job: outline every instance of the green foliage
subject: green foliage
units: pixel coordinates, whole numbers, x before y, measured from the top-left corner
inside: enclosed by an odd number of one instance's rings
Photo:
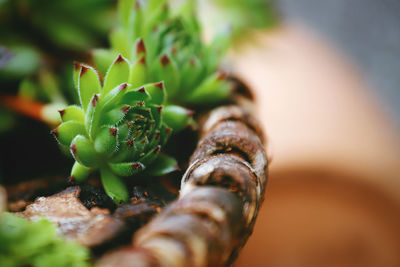
[[[30,36],[42,39],[42,42],[47,42],[51,44],[52,48],[57,47],[68,50],[82,51],[93,47],[99,44],[106,34],[112,24],[114,17],[112,8],[114,4],[114,0],[59,0],[55,1],[51,0],[4,0],[0,5],[0,30],[2,37],[2,41],[8,43],[12,42],[27,43],[37,43],[37,40],[29,41]]]
[[[13,79],[19,79],[36,72],[41,65],[41,59],[39,54],[37,50],[33,47],[29,45],[14,45],[8,48],[0,45],[0,79],[12,80]]]
[[[232,29],[232,42],[237,43],[241,41],[249,41],[249,34],[255,29],[265,29],[275,25],[278,20],[278,15],[275,8],[275,0],[201,0],[212,8],[206,9],[203,20],[208,27],[215,27],[215,25],[225,24],[229,24]]]
[[[48,220],[42,220],[35,222],[31,222],[25,219],[17,217],[9,213],[0,214],[0,262],[2,267],[15,267],[22,266],[45,267],[59,266],[72,267],[82,267],[90,265],[88,261],[90,255],[87,249],[72,242],[67,242],[58,235],[54,226]]]
[[[20,83],[18,93],[19,96],[34,102],[43,103],[43,106],[40,111],[40,119],[44,122],[48,124],[52,127],[59,124],[61,121],[56,111],[62,109],[66,107],[68,101],[63,91],[62,84],[60,77],[47,69],[43,68],[37,72],[34,76],[27,78],[23,79]]]
[[[191,120],[191,113],[182,107],[165,105],[166,101],[166,94],[163,82],[146,84],[142,86],[133,86],[139,81],[143,81],[142,73],[137,66],[140,62],[132,64],[120,54],[110,66],[102,84],[96,70],[92,67],[76,63],[74,75],[75,84],[79,94],[80,106],[70,106],[60,111],[62,123],[53,132],[60,144],[69,147],[72,155],[76,161],[72,169],[71,178],[79,182],[85,181],[91,171],[99,170],[105,191],[116,203],[127,201],[129,196],[122,177],[128,177],[147,170],[150,175],[164,175],[176,169],[177,164],[175,160],[164,155],[158,158],[161,149],[165,144],[172,131],[178,131],[184,128]],[[163,112],[164,106],[167,112]]]
[[[0,106],[0,134],[1,134],[8,131],[13,127],[16,122],[15,121],[15,116],[9,111],[5,109]]]
[[[220,33],[209,45],[202,40],[200,24],[195,13],[195,1],[187,1],[183,4],[170,9],[170,0],[149,0],[145,1],[131,0],[120,0],[118,6],[120,26],[112,32],[110,37],[111,49],[107,51],[103,49],[95,50],[93,54],[95,63],[104,74],[105,66],[110,64],[117,52],[121,54],[135,64],[143,79],[142,84],[157,81],[164,81],[167,89],[169,102],[187,105],[207,105],[219,103],[227,98],[230,93],[231,85],[218,70],[222,58],[225,54],[229,41],[229,32]]]

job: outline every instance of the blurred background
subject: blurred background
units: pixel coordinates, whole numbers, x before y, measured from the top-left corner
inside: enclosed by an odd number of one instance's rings
[[[400,266],[400,4],[399,0],[277,0],[272,6],[268,0],[205,0],[200,2],[218,2],[222,7],[211,12],[207,4],[200,9],[207,30],[211,30],[218,21],[230,18],[235,30],[235,48],[229,54],[229,65],[233,72],[254,90],[258,106],[257,114],[264,126],[269,140],[267,148],[272,158],[266,196],[254,232],[234,266],[310,267],[315,266]],[[90,49],[107,46],[107,33],[115,24],[115,0],[0,0],[0,183],[14,183],[45,175],[66,176],[71,164],[49,134],[49,129],[58,122],[49,114],[60,106],[73,102],[76,97],[72,90],[72,60],[90,62]]]
[[[341,0],[329,1],[307,0],[279,0],[277,4],[283,19],[282,24],[268,32],[257,34],[258,48],[248,46],[234,55],[236,71],[255,90],[259,104],[259,115],[269,137],[269,148],[272,159],[266,197],[253,234],[235,265],[242,266],[400,266],[400,134],[399,130],[400,110],[400,2],[395,0]]]

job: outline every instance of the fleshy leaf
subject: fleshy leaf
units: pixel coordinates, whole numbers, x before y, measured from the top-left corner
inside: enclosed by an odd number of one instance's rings
[[[81,182],[87,179],[89,175],[90,171],[90,169],[82,165],[78,162],[76,161],[73,166],[71,171],[71,175],[70,180],[73,181]]]
[[[129,105],[122,104],[104,114],[101,119],[101,125],[115,125],[120,123],[125,117],[131,108],[131,106]]]
[[[120,55],[117,58],[110,67],[105,77],[103,89],[103,93],[106,94],[116,86],[126,82],[129,79],[130,65],[127,60]]]
[[[146,65],[145,58],[143,57],[139,59],[131,66],[130,76],[129,79],[129,83],[133,88],[138,87],[146,82],[146,74],[147,73],[146,69]]]
[[[118,128],[112,127],[103,127],[99,132],[94,142],[94,147],[96,151],[97,152],[102,155],[109,156],[109,157],[117,150],[118,144],[118,138],[117,140],[118,132]]]
[[[179,88],[179,85],[180,75],[176,64],[173,58],[172,58],[166,54],[163,54],[159,59],[156,64],[155,68],[155,72],[153,74],[156,79],[165,81],[165,86],[166,86],[171,94],[174,95]]]
[[[119,203],[123,201],[125,202],[129,200],[129,195],[125,185],[118,176],[117,176],[106,167],[103,167],[100,171],[102,183],[105,190],[107,194],[115,203]]]
[[[162,82],[158,82],[160,83],[148,84],[144,86],[145,89],[151,97],[151,98],[150,102],[154,104],[161,105],[165,100],[165,90],[164,83]]]
[[[118,53],[112,50],[106,49],[94,49],[92,52],[92,56],[94,64],[101,74],[105,75],[106,74],[108,69],[118,55]]]
[[[176,132],[180,131],[186,127],[190,121],[193,114],[193,112],[192,111],[179,106],[173,105],[169,105],[164,107],[163,112],[163,121]]]
[[[231,84],[225,80],[222,74],[217,73],[210,76],[191,93],[188,97],[188,102],[198,105],[202,103],[208,103],[212,104],[217,103],[228,97],[231,91]]]
[[[142,163],[138,162],[126,162],[124,163],[110,163],[109,165],[111,170],[116,174],[120,176],[125,177],[131,176],[144,170],[146,168],[145,167]]]
[[[118,10],[120,21],[124,28],[128,28],[129,26],[129,22],[131,15],[131,11],[134,7],[134,3],[135,4],[137,0],[121,0],[119,1]]]
[[[92,143],[91,143],[89,139],[84,136],[80,135],[77,135],[73,140],[71,144],[70,149],[71,153],[75,159],[77,161],[81,164],[87,167],[97,167],[98,164],[97,159],[97,155]]]
[[[101,89],[101,86],[98,74],[97,73],[92,67],[86,66],[82,66],[79,75],[78,90],[82,108],[86,111],[87,108],[94,94],[99,93]]]
[[[74,105],[71,105],[65,108],[66,109],[59,110],[60,115],[63,122],[74,121],[84,124],[85,120],[85,114],[83,110],[78,106]]]
[[[52,132],[60,143],[66,146],[69,146],[74,138],[78,135],[85,135],[86,133],[84,125],[82,123],[75,121],[69,121],[59,125],[56,129],[52,131]]]
[[[156,176],[161,176],[179,170],[179,168],[177,162],[174,158],[162,154],[158,156],[156,160],[152,163],[147,172],[149,175]]]
[[[79,78],[82,67],[83,66],[79,63],[77,62],[74,62],[73,79],[74,84],[75,88],[77,91],[78,93],[79,91]]]
[[[104,96],[102,99],[102,107],[103,105],[105,111],[111,110],[114,107],[120,103],[126,92],[128,85],[127,83],[123,83],[119,85],[106,94]]]
[[[85,118],[85,126],[86,130],[88,133],[90,138],[94,138],[95,135],[98,129],[98,125],[101,118],[101,112],[102,108],[99,104],[99,95],[95,94],[92,98],[88,107],[86,111]]]
[[[116,48],[115,50],[119,52],[120,54],[126,58],[130,58],[130,51],[129,47],[130,47],[129,43],[128,36],[125,31],[124,31],[121,29],[117,29],[113,31],[112,31],[110,35],[110,41],[112,45],[112,46]]]

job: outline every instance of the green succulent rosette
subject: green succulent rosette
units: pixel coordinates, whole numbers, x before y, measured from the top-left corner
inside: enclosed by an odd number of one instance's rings
[[[187,1],[181,5],[174,5],[174,8],[170,8],[171,3],[167,0],[149,0],[145,1],[133,0],[120,0],[118,6],[120,26],[110,34],[111,49],[98,49],[93,52],[94,62],[103,73],[118,52],[133,62],[142,62],[144,82],[151,82],[155,80],[164,80],[167,88],[169,102],[192,106],[211,105],[221,102],[229,96],[232,86],[225,78],[225,74],[218,69],[229,43],[229,34],[225,32],[217,35],[210,44],[206,44],[202,38],[200,24],[195,13],[195,1]]]
[[[1,266],[6,267],[24,266],[43,267],[57,266],[84,267],[90,266],[90,253],[88,249],[73,242],[66,241],[57,233],[56,228],[52,223],[44,219],[34,222],[29,221],[25,219],[17,217],[8,212],[0,213],[0,260]]]
[[[91,171],[99,170],[105,191],[116,203],[128,200],[129,196],[122,177],[131,177],[140,172],[144,171],[149,175],[164,175],[176,169],[177,165],[175,160],[165,155],[160,155],[160,151],[173,131],[178,131],[185,127],[191,119],[190,111],[178,106],[166,105],[166,92],[163,82],[151,83],[138,86],[138,81],[143,81],[139,63],[132,64],[126,59],[119,55],[109,68],[102,84],[97,71],[92,67],[76,63],[74,76],[81,106],[72,105],[60,111],[62,122],[53,132],[60,144],[68,146],[72,155],[76,161],[71,172],[71,178],[79,182],[84,181]]]

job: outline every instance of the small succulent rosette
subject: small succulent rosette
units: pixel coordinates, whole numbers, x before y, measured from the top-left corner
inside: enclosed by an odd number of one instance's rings
[[[62,122],[53,132],[60,144],[68,146],[72,155],[76,161],[71,172],[71,178],[78,182],[84,181],[91,171],[99,170],[105,191],[116,203],[128,200],[129,195],[122,177],[131,177],[140,172],[155,176],[164,175],[177,169],[177,164],[174,159],[159,153],[173,131],[178,131],[185,127],[191,119],[191,114],[184,108],[178,106],[164,105],[166,98],[166,92],[163,82],[151,83],[139,87],[137,81],[142,81],[142,74],[136,63],[132,65],[123,56],[118,56],[109,69],[104,79],[103,86],[96,70],[89,66],[75,63],[75,83],[78,90],[81,106],[72,105],[60,111]]]
[[[110,35],[111,49],[98,49],[93,52],[93,59],[95,64],[103,73],[118,52],[130,60],[142,62],[142,70],[146,83],[155,80],[164,80],[167,89],[169,102],[193,106],[215,105],[227,99],[231,93],[232,84],[225,78],[225,74],[218,69],[229,44],[230,36],[229,31],[224,31],[217,35],[209,45],[202,40],[200,24],[195,13],[194,1],[187,1],[183,4],[170,7],[173,1],[161,0],[147,0],[143,1],[131,0],[120,0],[118,5],[120,24]]]

